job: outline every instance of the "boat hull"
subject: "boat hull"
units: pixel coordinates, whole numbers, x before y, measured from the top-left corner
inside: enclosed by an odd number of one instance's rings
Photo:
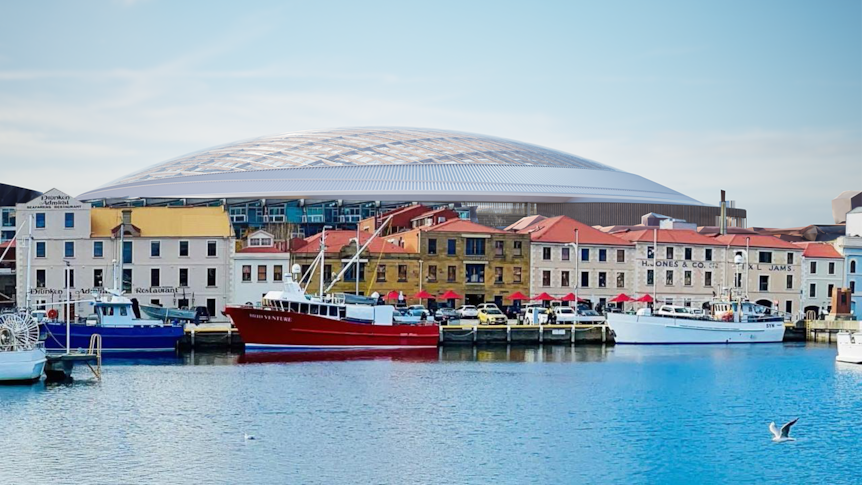
[[[46,353],[44,348],[39,347],[28,351],[12,351],[0,352],[0,382],[8,383],[11,382],[31,382],[39,380],[43,374],[46,361]]]
[[[228,307],[224,310],[238,330],[247,349],[251,350],[280,349],[372,349],[427,348],[436,347],[439,340],[439,326],[435,324],[421,325],[376,325],[364,323],[355,323],[286,311],[265,310],[248,307]]]
[[[92,326],[73,324],[70,327],[70,345],[72,349],[88,349],[93,334],[100,334],[102,341],[102,351],[163,351],[174,350],[185,333],[182,326],[152,326],[112,327]],[[66,342],[66,325],[61,323],[48,323],[43,325],[49,333],[45,341],[45,347],[50,350],[65,350]]]
[[[853,334],[846,332],[839,332],[837,336],[837,343],[838,353],[836,357],[836,361],[857,364],[862,364],[862,334],[857,333]]]
[[[616,344],[726,344],[749,343],[777,343],[783,341],[784,333],[783,321],[755,322],[723,322],[710,320],[678,319],[670,317],[661,317],[610,313],[608,317],[608,324],[614,334]]]

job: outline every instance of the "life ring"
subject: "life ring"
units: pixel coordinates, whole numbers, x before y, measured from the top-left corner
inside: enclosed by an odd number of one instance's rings
[[[47,317],[52,320],[57,318],[59,315],[57,310],[55,309],[49,309],[47,313]]]

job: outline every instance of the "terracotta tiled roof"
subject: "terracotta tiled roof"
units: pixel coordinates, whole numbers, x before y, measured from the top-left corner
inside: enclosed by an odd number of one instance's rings
[[[562,243],[575,243],[575,230],[578,229],[578,243],[588,245],[605,245],[628,246],[632,244],[631,242],[601,231],[566,216],[559,216],[543,220],[517,232],[521,234],[529,234],[533,242]]]
[[[793,244],[804,250],[803,253],[803,257],[808,258],[818,258],[839,259],[843,259],[843,256],[831,244],[811,242],[798,242]]]
[[[428,217],[432,217],[440,213],[453,211],[447,207],[442,208],[435,209],[427,212],[424,212],[411,219],[411,221],[415,221],[419,219],[423,219]]]
[[[654,236],[658,243],[667,244],[718,245],[715,238],[702,235],[692,230],[668,229],[647,229],[645,230],[640,230],[616,233],[614,235],[628,241],[637,242],[653,242]]]
[[[548,219],[544,216],[540,215],[534,215],[532,216],[527,216],[520,219],[514,223],[504,229],[507,231],[519,231],[530,227],[542,221]]]
[[[336,253],[341,251],[345,246],[350,244],[351,240],[356,238],[356,232],[352,231],[336,230],[332,231],[326,231],[326,253]],[[372,253],[408,253],[408,251],[400,246],[387,242],[379,237],[373,240],[366,250]],[[303,247],[296,249],[294,253],[317,253],[320,248],[320,240],[321,234],[317,234],[305,239],[306,243]],[[366,232],[360,232],[360,241],[362,245],[367,242],[372,235]]]
[[[729,234],[713,237],[721,245],[737,247],[746,247],[746,245],[755,248],[768,248],[779,249],[800,250],[801,248],[791,243],[773,236],[761,235],[738,235]]]
[[[472,233],[495,234],[506,234],[506,231],[501,230],[485,226],[463,219],[451,219],[447,221],[436,225],[424,227],[421,230],[428,232],[455,232]]]
[[[276,247],[246,247],[236,252],[240,253],[281,253],[283,254],[288,252]]]

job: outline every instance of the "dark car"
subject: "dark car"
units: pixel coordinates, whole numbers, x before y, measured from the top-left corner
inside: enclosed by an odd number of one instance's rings
[[[450,321],[459,319],[459,315],[455,309],[447,307],[440,307],[435,313],[434,317],[436,321],[441,323],[446,324]]]

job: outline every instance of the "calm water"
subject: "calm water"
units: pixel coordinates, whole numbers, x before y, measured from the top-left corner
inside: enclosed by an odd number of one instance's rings
[[[213,354],[108,363],[101,383],[90,382],[81,369],[74,384],[0,387],[0,483],[448,483],[831,483],[862,483],[862,367],[834,363],[835,347],[787,344],[754,346],[521,348],[449,348],[395,359],[372,355],[345,362],[320,353],[311,361],[289,355],[280,362],[248,362],[246,357]],[[767,427],[771,420],[781,423],[798,415],[801,419],[792,431],[799,441],[773,445]]]

